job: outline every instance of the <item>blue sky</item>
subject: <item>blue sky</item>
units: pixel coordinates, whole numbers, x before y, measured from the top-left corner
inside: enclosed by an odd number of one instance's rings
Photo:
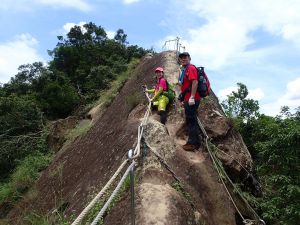
[[[163,1],[155,0],[82,0],[0,0],[0,23],[2,30],[0,34],[0,82],[5,83],[16,73],[19,65],[36,61],[42,61],[46,62],[50,60],[47,51],[53,49],[57,42],[56,36],[65,34],[75,24],[82,24],[86,22],[92,22],[105,28],[109,35],[113,35],[118,28],[122,28],[128,36],[129,44],[136,44],[146,48],[154,47],[156,51],[160,52],[164,42],[177,36],[181,38],[181,42],[191,54],[193,64],[205,66],[214,90],[221,99],[235,89],[237,81],[246,84],[250,92],[250,97],[259,100],[262,112],[271,115],[278,114],[281,105],[289,105],[292,109],[300,105],[300,0],[243,0],[187,0],[183,1],[175,0],[167,0]],[[166,49],[172,49],[171,45]]]

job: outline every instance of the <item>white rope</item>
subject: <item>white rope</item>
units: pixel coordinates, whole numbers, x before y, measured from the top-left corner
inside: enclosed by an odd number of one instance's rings
[[[94,198],[88,205],[80,214],[72,224],[73,225],[78,225],[86,215],[89,211],[96,203],[102,196],[107,190],[112,183],[116,178],[124,167],[128,161],[128,159],[126,159],[120,166],[118,169],[111,178],[102,189]]]
[[[105,193],[112,183],[116,178],[124,167],[128,161],[128,159],[126,159],[120,166],[116,172],[102,189],[86,207],[71,225],[78,225],[83,219],[86,215],[96,203],[103,195]],[[151,111],[151,104],[150,99],[148,94],[146,93],[147,98],[149,102],[148,106],[141,123],[138,128],[138,137],[137,144],[134,151],[134,155],[132,159],[138,158],[140,155],[140,149],[142,136],[144,128],[142,126],[146,124]]]
[[[134,151],[134,156],[131,158],[134,159],[139,158],[141,150],[140,152],[141,141],[144,129],[144,124],[145,126],[147,122],[151,111],[151,104],[150,99],[147,93],[146,92],[147,99],[148,97],[149,102],[148,106],[141,123],[138,128],[138,138],[136,147]]]
[[[108,207],[111,203],[119,191],[125,180],[127,176],[130,171],[134,166],[135,165],[135,161],[133,159],[133,161],[130,166],[129,166],[124,174],[121,179],[117,186],[109,198],[100,211],[95,218],[91,224],[92,225],[96,225],[103,216],[103,215]]]

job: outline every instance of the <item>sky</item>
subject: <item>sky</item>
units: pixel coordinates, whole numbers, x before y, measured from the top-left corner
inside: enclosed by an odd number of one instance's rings
[[[249,90],[249,97],[259,101],[261,112],[273,116],[279,113],[281,106],[289,106],[292,110],[300,105],[300,0],[184,0],[80,0],[0,0],[0,24],[1,28],[0,39],[0,83],[6,83],[16,74],[19,65],[41,61],[46,63],[51,60],[46,51],[54,48],[57,42],[57,36],[66,34],[72,26],[92,22],[105,29],[109,37],[113,37],[117,29],[122,28],[128,36],[129,44],[136,44],[145,48],[153,48],[157,52],[174,49],[174,42],[170,42],[163,48],[165,41],[179,37],[181,43],[191,55],[193,64],[205,67],[214,91],[221,100],[225,99],[228,94],[237,89],[237,82],[245,83]]]

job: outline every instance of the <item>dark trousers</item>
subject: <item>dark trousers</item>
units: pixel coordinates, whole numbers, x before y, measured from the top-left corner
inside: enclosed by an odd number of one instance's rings
[[[165,111],[159,111],[160,119],[161,123],[164,124],[166,123],[167,117],[167,112]]]
[[[186,117],[186,121],[188,128],[188,139],[187,143],[190,144],[196,145],[200,145],[201,141],[200,136],[200,130],[197,119],[197,110],[199,106],[200,102],[201,101],[196,101],[195,104],[190,106],[186,101],[184,104],[185,113]]]

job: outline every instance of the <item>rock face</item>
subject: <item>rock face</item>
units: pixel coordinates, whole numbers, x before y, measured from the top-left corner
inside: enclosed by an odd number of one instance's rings
[[[187,139],[184,115],[184,111],[180,103],[176,102],[170,106],[166,127],[159,122],[159,116],[153,112],[144,128],[144,140],[152,149],[144,149],[147,153],[146,157],[139,161],[139,166],[137,170],[136,197],[136,224],[149,225],[217,225],[238,225],[242,224],[236,219],[236,211],[223,186],[204,146],[195,152],[185,152],[181,147]],[[68,206],[64,212],[67,216],[78,215],[88,201],[89,197],[102,188],[125,158],[128,150],[133,147],[137,139],[137,128],[147,107],[140,104],[132,110],[130,106],[126,104],[126,96],[142,91],[141,84],[154,84],[153,73],[154,69],[159,66],[163,67],[168,81],[175,85],[179,71],[175,52],[164,52],[156,55],[147,55],[137,68],[135,77],[127,82],[112,104],[101,116],[85,136],[76,140],[74,144],[57,156],[53,162],[42,175],[37,184],[38,195],[33,201],[22,205],[46,213],[58,208],[63,204]],[[232,178],[242,176],[242,167],[252,170],[252,159],[240,135],[225,117],[218,103],[213,96],[202,101],[198,114],[211,140],[219,149],[217,154]],[[128,190],[104,218],[104,225],[130,224],[130,195]],[[246,209],[240,201],[239,202],[244,214],[251,218],[251,214]],[[56,170],[58,175],[53,175]],[[158,154],[160,159],[154,152]]]
[[[51,125],[49,134],[47,138],[47,143],[52,151],[57,152],[63,145],[66,140],[66,135],[69,130],[75,127],[79,119],[79,118],[72,116],[70,116],[65,119],[61,119],[54,122]]]
[[[213,98],[206,98],[202,103],[199,112],[199,116],[209,137],[211,138],[213,143],[219,148],[217,155],[218,157],[230,172],[237,176],[241,173],[242,168],[241,166],[245,167],[247,170],[251,171],[253,166],[253,162],[250,154],[240,134],[235,130],[230,122],[224,115],[218,105]]]
[[[157,153],[161,156],[160,160],[149,150],[140,171],[137,188],[136,224],[199,224],[214,225],[218,224],[227,225],[237,225],[242,224],[237,218],[235,209],[219,179],[218,175],[210,159],[205,146],[203,146],[196,152],[185,152],[181,147],[187,139],[184,114],[184,110],[178,102],[170,107],[166,127],[159,122],[159,117],[155,112],[151,115],[145,128],[144,134],[145,142]],[[252,166],[252,159],[240,135],[233,127],[225,116],[216,99],[212,96],[202,101],[198,115],[212,141],[220,150],[217,155],[233,178],[241,176],[241,166],[251,170]],[[165,74],[169,82],[175,83],[178,75],[178,66],[174,52],[167,52],[162,54],[166,60],[162,64],[165,70]],[[129,201],[129,196],[122,202],[112,210],[105,220],[105,224],[119,224],[117,219],[120,211],[128,217],[122,217],[123,224],[130,224],[129,218],[130,214],[129,209],[124,210],[125,201]],[[140,105],[131,113],[131,118],[140,119],[142,115],[134,112],[141,111]],[[241,201],[237,200],[244,215],[251,217],[251,215]],[[172,171],[171,173],[161,162],[161,158]]]

